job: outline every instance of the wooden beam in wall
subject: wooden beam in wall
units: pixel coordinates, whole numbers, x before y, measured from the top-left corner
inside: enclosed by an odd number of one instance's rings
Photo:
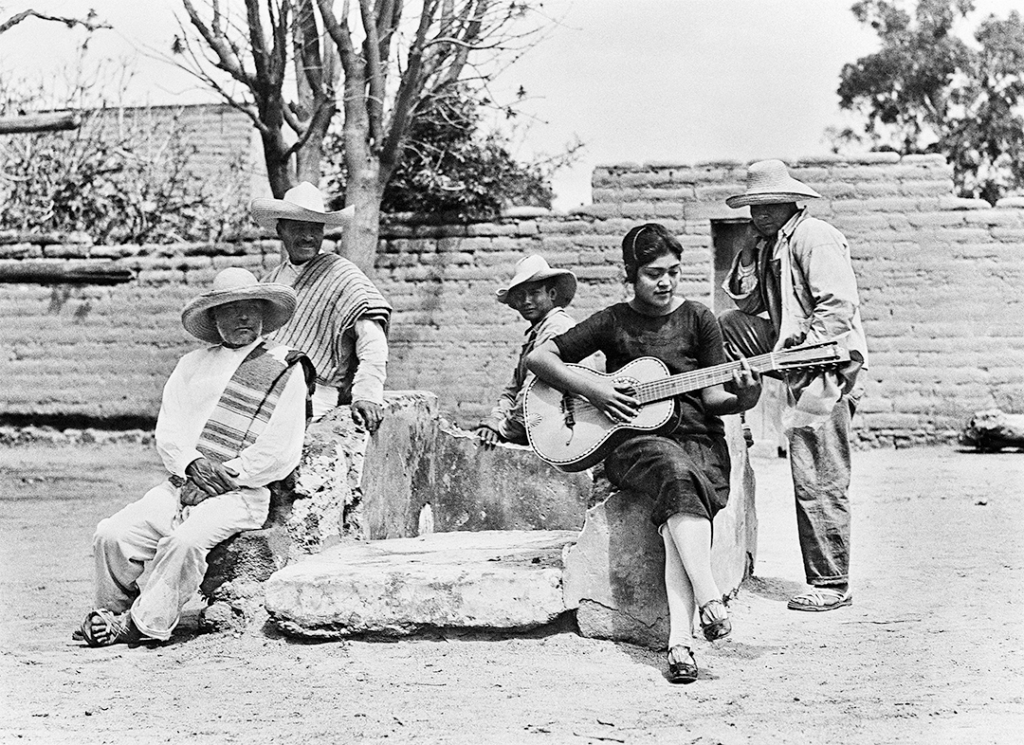
[[[77,129],[81,123],[81,115],[77,112],[61,112],[57,113],[40,113],[0,117],[0,135],[26,133],[56,131]]]
[[[125,283],[134,280],[134,273],[130,270],[118,267],[114,262],[105,261],[92,263],[43,262],[19,260],[0,262],[0,283],[11,284],[28,284],[51,285],[67,284],[86,285],[108,285]]]

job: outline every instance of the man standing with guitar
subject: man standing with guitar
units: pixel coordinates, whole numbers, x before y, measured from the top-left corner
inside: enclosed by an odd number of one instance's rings
[[[749,165],[746,191],[725,200],[731,208],[749,206],[752,223],[758,237],[754,245],[744,247],[736,257],[723,286],[740,310],[723,313],[720,320],[727,349],[735,356],[747,357],[806,344],[838,339],[848,351],[851,362],[834,373],[786,377],[789,403],[784,414],[795,491],[798,531],[807,582],[812,590],[789,599],[788,608],[799,611],[830,611],[853,603],[849,586],[850,538],[850,420],[862,390],[857,384],[857,373],[867,362],[866,343],[859,308],[858,290],[846,239],[838,230],[798,208],[796,202],[820,197],[812,188],[790,176],[783,162],[769,159]]]

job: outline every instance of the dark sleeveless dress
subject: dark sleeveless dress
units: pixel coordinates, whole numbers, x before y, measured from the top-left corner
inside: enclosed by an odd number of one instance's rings
[[[682,513],[712,519],[728,503],[730,460],[721,419],[705,411],[699,390],[676,397],[675,427],[666,434],[639,434],[624,441],[605,458],[605,473],[613,484],[651,501],[651,521],[660,526],[672,515]],[[564,362],[577,362],[596,352],[604,353],[607,372],[613,372],[635,359],[646,356],[659,358],[675,374],[727,362],[720,329],[712,312],[701,304],[688,300],[669,315],[653,317],[638,313],[625,303],[619,303],[596,313],[554,340]]]

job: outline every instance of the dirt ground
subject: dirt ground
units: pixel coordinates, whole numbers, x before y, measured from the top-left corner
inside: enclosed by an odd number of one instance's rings
[[[761,542],[754,578],[731,604],[735,633],[713,646],[701,640],[694,646],[702,678],[688,687],[665,682],[663,656],[627,645],[584,639],[567,630],[510,639],[451,634],[397,642],[300,643],[256,629],[240,636],[180,634],[164,647],[88,649],[70,640],[70,632],[90,606],[90,538],[95,522],[160,479],[152,448],[123,444],[96,446],[18,446],[0,450],[0,743],[316,743],[365,742],[434,743],[1019,743],[1024,721],[1024,453],[982,455],[945,448],[856,452],[854,467],[854,606],[828,614],[787,612],[784,600],[802,578],[785,460],[756,457]]]

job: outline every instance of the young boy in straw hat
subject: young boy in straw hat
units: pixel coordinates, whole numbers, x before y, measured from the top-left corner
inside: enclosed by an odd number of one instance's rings
[[[182,312],[182,326],[205,345],[181,358],[165,385],[155,433],[157,449],[168,477],[138,500],[98,524],[93,542],[96,604],[75,634],[91,647],[170,638],[183,606],[198,590],[205,574],[207,553],[216,545],[242,530],[261,529],[269,511],[270,483],[287,477],[298,465],[305,431],[308,386],[312,381],[312,369],[302,354],[264,339],[264,335],[281,327],[295,310],[295,292],[281,284],[260,284],[248,270],[228,267],[216,276],[212,289],[190,302]],[[153,570],[140,592],[138,581],[147,565]]]
[[[327,212],[321,192],[309,182],[303,182],[285,193],[283,199],[256,199],[250,204],[253,217],[260,226],[276,232],[283,245],[285,256],[281,264],[270,271],[262,281],[283,283],[294,288],[297,298],[295,315],[272,337],[277,341],[308,353],[316,369],[316,390],[313,397],[313,418],[318,419],[340,404],[351,404],[352,419],[372,433],[378,428],[383,416],[383,395],[388,355],[387,336],[391,307],[374,285],[353,263],[339,256],[321,251],[326,226],[344,226],[350,224],[352,208]]]
[[[728,346],[734,353],[749,357],[799,344],[838,340],[848,349],[853,362],[845,369],[787,380],[788,404],[782,416],[787,434],[796,501],[798,532],[807,583],[812,589],[789,599],[790,610],[822,612],[852,604],[849,582],[850,540],[850,423],[861,389],[856,374],[868,362],[857,284],[846,239],[836,228],[810,215],[795,203],[820,197],[811,187],[790,176],[782,160],[765,160],[749,165],[746,191],[725,200],[730,208],[750,207],[752,224],[759,237],[754,245],[744,247],[737,256],[723,286],[740,310],[723,313],[719,320]]]
[[[496,295],[498,301],[516,310],[530,325],[526,332],[526,339],[510,381],[503,390],[489,418],[478,426],[475,432],[489,447],[499,442],[528,444],[524,421],[523,407],[525,391],[534,376],[525,366],[526,357],[533,349],[573,327],[576,321],[563,309],[573,300],[577,284],[576,276],[569,270],[551,268],[542,256],[534,254],[518,261],[514,276],[508,286],[497,290]]]

